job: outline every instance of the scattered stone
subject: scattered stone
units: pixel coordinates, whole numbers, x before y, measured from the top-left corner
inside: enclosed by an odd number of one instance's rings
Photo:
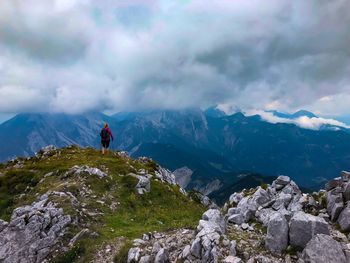
[[[241,227],[243,230],[247,230],[249,227],[250,226],[246,223],[243,223],[241,226]]]
[[[224,263],[243,263],[243,261],[238,257],[233,256],[229,256],[225,258],[223,262]]]

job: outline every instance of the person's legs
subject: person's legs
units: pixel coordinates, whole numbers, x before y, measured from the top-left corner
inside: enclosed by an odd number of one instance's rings
[[[109,148],[110,141],[106,141],[105,148],[106,153],[107,155],[109,151],[108,147]]]
[[[102,155],[106,154],[105,153],[105,148],[106,146],[104,141],[101,141],[102,149]]]

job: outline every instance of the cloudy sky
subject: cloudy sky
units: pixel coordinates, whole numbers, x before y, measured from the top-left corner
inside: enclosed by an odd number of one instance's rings
[[[295,0],[291,1],[271,0],[210,0],[158,0],[0,0],[0,119],[15,113],[44,111],[74,113],[99,110],[111,112],[152,108],[179,108],[196,106],[205,107],[218,104],[227,105],[242,109],[278,109],[284,111],[292,111],[301,108],[311,110],[318,114],[330,116],[347,114],[350,108],[350,0]]]

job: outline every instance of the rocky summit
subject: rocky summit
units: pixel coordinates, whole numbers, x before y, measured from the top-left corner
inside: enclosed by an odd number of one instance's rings
[[[146,157],[131,159],[126,152],[116,151],[104,156],[94,149],[71,146],[59,149],[50,146],[44,148],[31,158],[17,158],[0,165],[0,262],[8,263],[71,262],[124,262],[163,263],[167,262],[184,263],[244,263],[278,263],[341,263],[350,262],[350,173],[343,171],[340,176],[328,182],[323,190],[312,193],[303,193],[295,182],[286,176],[279,176],[271,183],[233,193],[221,208],[206,196],[196,191],[186,191],[177,184],[173,173]]]

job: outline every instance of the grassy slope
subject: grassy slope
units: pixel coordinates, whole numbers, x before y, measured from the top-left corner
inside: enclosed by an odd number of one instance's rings
[[[141,196],[135,194],[135,187],[138,179],[127,175],[140,169],[144,169],[153,174],[157,164],[152,162],[144,163],[130,159],[121,158],[115,154],[104,156],[94,149],[82,149],[73,147],[61,149],[53,156],[40,160],[33,158],[29,160],[24,160],[23,168],[17,169],[10,165],[0,165],[0,172],[4,175],[0,177],[0,218],[8,221],[13,209],[21,205],[29,204],[35,200],[37,196],[49,191],[70,191],[77,197],[82,206],[81,208],[100,215],[85,215],[80,219],[86,227],[100,235],[96,238],[83,238],[78,245],[66,254],[64,258],[57,257],[55,262],[68,262],[75,258],[76,262],[85,262],[93,257],[94,252],[101,244],[122,236],[126,237],[126,241],[133,239],[148,231],[164,231],[170,229],[182,227],[195,227],[205,208],[181,194],[177,186],[168,185],[155,180],[151,180],[151,192]],[[87,165],[108,170],[109,177],[101,179],[94,176],[64,176],[65,171],[75,165]],[[79,212],[71,206],[69,198],[54,198],[54,201],[64,208],[65,212],[74,216]],[[83,226],[72,227],[68,231],[67,240],[76,234]],[[90,193],[82,198],[81,190],[88,187]],[[52,175],[44,177],[48,172],[56,172]],[[116,205],[115,209],[111,209],[111,204]],[[95,201],[103,201],[102,204]],[[79,253],[80,259],[76,258]]]

